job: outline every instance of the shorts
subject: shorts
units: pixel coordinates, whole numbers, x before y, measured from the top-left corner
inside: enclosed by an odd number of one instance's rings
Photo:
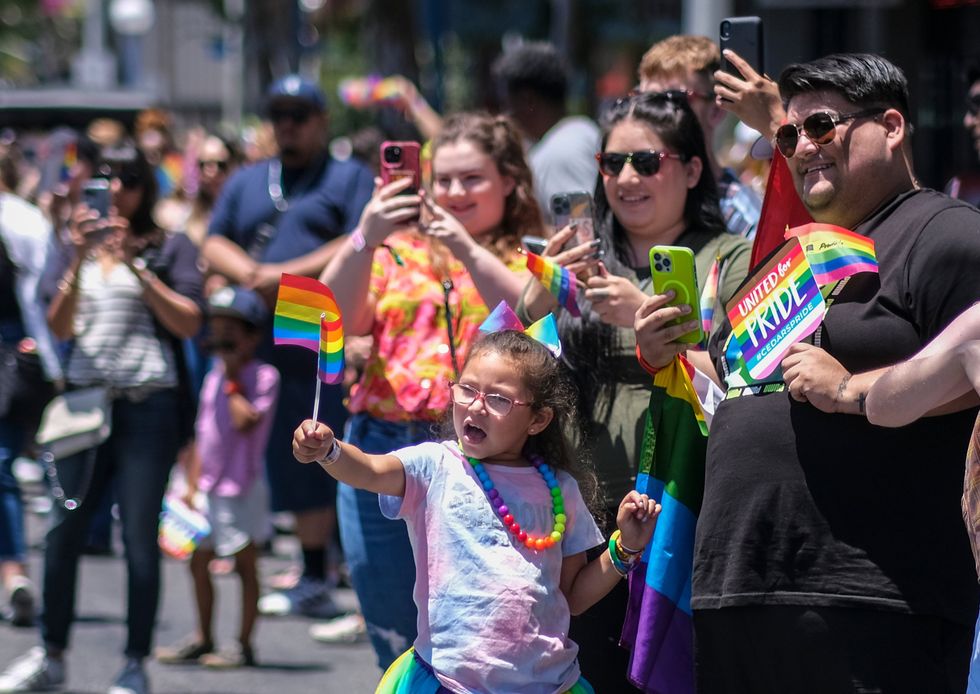
[[[213,550],[217,556],[226,557],[236,554],[242,550],[250,543],[258,545],[264,544],[271,535],[271,524],[268,500],[268,491],[264,480],[257,478],[245,495],[232,497],[216,495],[212,492],[207,495],[207,511],[206,515],[211,527],[211,533],[201,540],[199,548]]]
[[[288,379],[284,373],[280,386],[279,402],[266,451],[266,470],[272,510],[276,512],[299,512],[334,508],[336,503],[336,480],[317,464],[301,464],[293,457],[291,445],[293,433],[299,424],[312,416],[316,382],[315,359],[308,376],[302,379]],[[342,391],[340,386],[328,386],[324,384],[321,388],[320,409],[318,420],[327,424],[340,436],[343,431],[347,413],[342,404]]]
[[[451,692],[441,684],[435,675],[430,665],[415,653],[414,648],[411,648],[396,659],[384,674],[374,694],[451,694]],[[585,679],[580,677],[578,681],[563,694],[595,694],[594,690]]]

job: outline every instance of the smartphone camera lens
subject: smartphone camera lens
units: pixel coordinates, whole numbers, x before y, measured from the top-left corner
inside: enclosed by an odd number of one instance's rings
[[[388,163],[396,163],[400,162],[402,153],[401,147],[395,146],[390,146],[384,149],[384,161]]]
[[[654,267],[656,271],[661,272],[663,271],[663,265],[659,262],[655,262],[655,263]]]
[[[666,271],[670,271],[671,265],[672,264],[670,258],[665,258],[663,262],[664,267]]]
[[[720,30],[720,34],[722,38],[726,39],[730,38],[731,34],[731,25],[729,21],[725,21],[721,23]]]
[[[654,260],[659,263],[663,258],[663,256],[659,253],[655,253],[654,256]]]

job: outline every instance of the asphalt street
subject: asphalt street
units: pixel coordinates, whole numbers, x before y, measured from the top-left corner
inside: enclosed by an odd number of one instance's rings
[[[203,693],[216,694],[355,694],[372,692],[380,676],[371,647],[366,641],[348,645],[327,645],[314,642],[307,633],[314,620],[300,617],[259,618],[254,645],[258,667],[212,672],[195,665],[162,665],[150,659],[146,664],[153,694]],[[117,528],[114,543],[115,557],[82,557],[76,617],[67,663],[68,677],[66,692],[77,694],[97,694],[106,691],[122,664],[122,651],[125,641],[125,567]],[[194,608],[190,578],[185,563],[165,558],[163,565],[163,592],[155,638],[157,645],[171,644],[193,631]],[[220,646],[232,644],[237,628],[238,578],[233,574],[215,577],[219,601],[215,634]],[[0,668],[39,642],[38,628],[15,628],[6,622],[0,622]],[[32,511],[27,513],[31,576],[39,585],[42,572],[42,547],[45,516]],[[274,553],[261,558],[261,574],[266,578],[287,569],[297,548],[292,536],[279,536],[274,544]],[[348,610],[357,605],[352,590],[341,588],[336,592],[336,603]],[[28,485],[29,497],[39,492]]]

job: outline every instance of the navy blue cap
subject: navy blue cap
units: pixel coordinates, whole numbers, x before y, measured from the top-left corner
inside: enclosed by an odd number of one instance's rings
[[[208,316],[223,316],[237,318],[259,328],[265,325],[269,316],[269,310],[265,303],[259,295],[253,291],[239,286],[225,286],[214,292],[209,298]]]
[[[319,85],[297,74],[289,74],[275,81],[268,90],[267,99],[270,104],[279,99],[292,99],[306,101],[322,111],[326,108],[326,98]]]

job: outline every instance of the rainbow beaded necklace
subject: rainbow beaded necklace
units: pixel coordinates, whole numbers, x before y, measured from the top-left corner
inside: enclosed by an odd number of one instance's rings
[[[556,475],[539,454],[530,457],[530,461],[540,474],[549,488],[552,500],[553,527],[550,533],[537,537],[527,534],[515,520],[503,498],[495,487],[482,462],[472,457],[465,456],[481,483],[492,506],[510,532],[522,543],[530,549],[543,550],[560,543],[565,530],[566,518],[563,497]]]

